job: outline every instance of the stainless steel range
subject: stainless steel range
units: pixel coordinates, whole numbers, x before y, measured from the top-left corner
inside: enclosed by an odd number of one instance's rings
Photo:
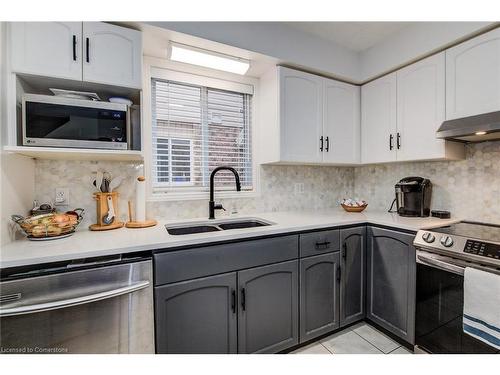
[[[463,312],[463,294],[464,271],[467,266],[500,275],[500,225],[463,221],[451,225],[430,230],[420,230],[415,237],[414,244],[416,248],[417,276],[415,338],[415,351],[430,353],[496,353],[497,350],[464,333],[462,328]]]
[[[475,267],[482,265],[500,268],[500,226],[489,224],[463,221],[449,226],[427,230],[422,230],[418,232],[414,242],[415,246],[424,250],[462,260],[475,263],[474,265],[469,265]]]

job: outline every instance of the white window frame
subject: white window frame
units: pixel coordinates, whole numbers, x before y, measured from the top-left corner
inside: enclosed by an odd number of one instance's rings
[[[153,192],[153,156],[151,79],[155,78],[187,83],[226,90],[252,94],[251,116],[252,120],[251,127],[252,177],[253,190],[238,192],[224,188],[216,188],[218,198],[254,198],[260,196],[260,177],[258,159],[258,135],[259,123],[257,115],[258,111],[258,79],[189,65],[153,57],[145,56],[143,62],[143,88],[141,101],[142,117],[142,147],[144,159],[144,174],[146,178],[147,201],[170,201],[193,200],[204,200],[209,198],[209,191],[184,191],[174,188],[180,185],[175,185],[166,192]]]

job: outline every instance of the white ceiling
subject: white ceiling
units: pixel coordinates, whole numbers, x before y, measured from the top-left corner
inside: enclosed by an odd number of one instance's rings
[[[360,52],[369,48],[382,41],[390,35],[397,32],[406,27],[412,24],[412,22],[286,22],[287,25],[313,35],[336,43],[355,52]]]

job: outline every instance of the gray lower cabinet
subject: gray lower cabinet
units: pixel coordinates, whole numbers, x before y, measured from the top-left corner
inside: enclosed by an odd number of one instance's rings
[[[344,229],[340,230],[341,244],[341,257],[340,261],[341,269],[340,302],[340,327],[344,326],[365,318],[366,282],[366,226]]]
[[[236,272],[171,284],[155,288],[155,297],[157,353],[237,353],[237,329],[236,292]]]
[[[338,278],[339,274],[339,252],[305,258],[300,260],[300,341],[304,342],[312,339],[339,327],[339,282]]]
[[[291,261],[255,268],[238,272],[239,309],[238,322],[238,353],[274,353],[298,344],[298,260]]]
[[[300,257],[313,256],[336,251],[339,251],[340,247],[339,231],[337,228],[332,230],[326,230],[318,231],[302,234],[299,236],[300,250]]]
[[[369,226],[367,234],[368,239],[367,246],[367,318],[403,339],[409,343],[414,345],[415,296],[416,274],[415,249],[412,244],[414,235]]]

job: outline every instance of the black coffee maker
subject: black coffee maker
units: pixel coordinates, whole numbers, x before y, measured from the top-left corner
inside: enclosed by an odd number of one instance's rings
[[[405,177],[398,182],[395,186],[395,199],[397,210],[396,212],[401,216],[410,217],[428,217],[430,214],[430,208],[432,189],[432,184],[430,180],[420,177]]]

